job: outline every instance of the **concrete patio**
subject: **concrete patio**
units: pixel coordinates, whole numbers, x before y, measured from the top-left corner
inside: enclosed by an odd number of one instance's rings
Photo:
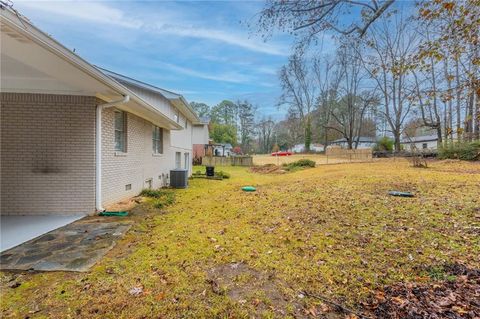
[[[2,252],[0,256],[0,269],[5,270],[73,271],[86,271],[105,255],[127,231],[132,224],[120,220],[114,217],[110,218],[100,217],[86,217],[30,240],[15,247]]]
[[[0,252],[2,252],[28,241],[48,232],[73,222],[85,216],[83,215],[69,215],[67,216],[57,215],[0,215]]]

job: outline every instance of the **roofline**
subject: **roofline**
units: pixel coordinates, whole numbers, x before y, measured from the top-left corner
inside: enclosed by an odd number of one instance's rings
[[[159,115],[170,124],[178,129],[183,127],[159,111],[154,107],[142,99],[133,92],[116,81],[112,79],[97,69],[91,64],[67,48],[59,42],[32,24],[26,17],[22,15],[16,10],[0,1],[0,13],[2,20],[19,32],[23,34],[32,40],[59,57],[70,63],[79,69],[112,89],[121,96],[129,95],[131,99],[147,109]]]
[[[203,123],[197,113],[191,108],[189,104],[183,96],[183,95],[161,88],[145,82],[141,81],[119,73],[112,71],[96,65],[93,66],[98,69],[99,69],[108,73],[111,73],[126,80],[126,81],[131,82],[135,85],[136,84],[144,88],[155,92],[159,94],[169,101],[175,100],[167,97],[160,91],[165,91],[178,97],[176,100],[180,100],[195,119],[194,124],[203,124]]]
[[[377,139],[367,140],[363,139],[359,139],[358,142],[369,142],[376,143],[377,141]],[[340,138],[342,139],[338,139],[330,142],[330,143],[341,142],[347,142],[347,139],[345,138]],[[354,137],[354,139],[352,139],[352,142],[356,142],[357,141]]]
[[[433,138],[435,139],[430,138],[429,139],[425,139],[409,140],[402,140],[401,143],[408,143],[425,142],[438,141],[438,138]]]

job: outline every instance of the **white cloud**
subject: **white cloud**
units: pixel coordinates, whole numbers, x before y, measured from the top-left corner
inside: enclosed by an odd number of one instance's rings
[[[252,81],[251,77],[246,75],[234,72],[223,73],[219,74],[211,74],[180,66],[168,63],[155,63],[158,67],[172,71],[189,76],[205,79],[217,81],[236,83],[247,83]]]
[[[100,2],[61,1],[33,1],[17,0],[16,3],[20,9],[26,8],[57,15],[63,18],[71,18],[83,20],[93,23],[103,24],[132,29],[138,29],[144,32],[149,32],[159,34],[164,34],[181,37],[186,37],[216,41],[243,48],[255,52],[283,56],[288,55],[288,50],[281,45],[270,43],[266,43],[259,39],[252,39],[241,33],[230,30],[226,31],[212,28],[207,28],[196,25],[183,25],[176,23],[183,18],[176,16],[172,16],[169,12],[159,13],[155,12],[155,19],[162,22],[152,22],[152,15],[144,19],[135,18],[130,14],[119,9]]]
[[[258,73],[261,73],[271,75],[277,75],[278,73],[278,69],[273,67],[263,66],[259,66],[261,67],[254,67]]]
[[[231,31],[228,32],[215,29],[197,27],[191,26],[191,27],[182,25],[162,24],[156,26],[155,29],[158,33],[167,34],[183,37],[188,37],[211,40],[217,41],[236,46],[252,51],[274,55],[284,56],[288,55],[288,50],[285,50],[282,46],[266,43],[260,40],[260,42],[249,38]]]
[[[102,24],[109,24],[129,28],[140,28],[142,24],[141,22],[130,18],[121,10],[96,2],[64,1],[32,1],[18,0],[14,2],[21,8],[26,8],[55,14],[64,17],[79,19]]]

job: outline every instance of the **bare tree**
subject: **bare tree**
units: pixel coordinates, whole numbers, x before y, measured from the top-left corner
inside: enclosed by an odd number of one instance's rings
[[[412,78],[412,70],[410,58],[416,50],[418,42],[416,33],[408,27],[408,22],[401,15],[395,15],[391,18],[383,18],[374,26],[365,42],[370,50],[371,54],[365,56],[361,55],[363,64],[371,77],[375,82],[380,90],[383,101],[383,107],[380,111],[388,124],[393,135],[394,139],[394,146],[396,151],[400,151],[402,129],[411,109],[412,105],[414,90]]]
[[[340,97],[338,100],[329,102],[335,104],[330,106],[330,113],[332,121],[327,127],[338,132],[346,139],[349,149],[357,148],[364,121],[369,110],[378,104],[378,98],[374,90],[362,90],[362,86],[365,79],[364,69],[360,57],[361,53],[357,41],[348,41],[343,43],[337,53],[337,63],[339,80],[338,85],[338,91],[335,95]]]
[[[383,1],[375,0],[363,0],[359,1],[347,0],[269,0],[260,14],[257,24],[260,32],[267,36],[274,30],[278,29],[289,32],[299,37],[297,42],[301,46],[307,44],[314,40],[319,33],[326,30],[333,30],[342,35],[351,35],[355,34],[361,37],[366,33],[369,28],[394,2],[394,0],[387,0]],[[350,22],[346,23],[340,22],[345,20]]]
[[[290,57],[288,64],[281,69],[280,74],[280,79],[282,90],[282,94],[280,98],[280,104],[289,106],[287,107],[298,115],[303,126],[305,147],[306,151],[309,151],[312,137],[312,119],[311,119],[317,96],[317,87],[313,80],[313,75],[310,68],[305,59],[296,53]]]
[[[340,79],[335,68],[335,63],[326,58],[325,59],[317,58],[314,60],[313,69],[319,92],[316,103],[318,119],[318,122],[324,130],[324,145],[327,146],[329,142],[329,124],[331,121],[331,111],[335,103],[333,103],[337,98],[338,87]]]
[[[261,153],[269,153],[272,149],[274,142],[273,136],[275,124],[271,117],[266,117],[268,118],[263,117],[257,124],[257,129],[259,140],[259,146]]]

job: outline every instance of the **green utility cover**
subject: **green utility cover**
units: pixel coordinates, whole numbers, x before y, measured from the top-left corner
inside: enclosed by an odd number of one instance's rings
[[[246,186],[241,188],[243,189],[241,190],[248,192],[252,192],[256,191],[256,188],[252,186]]]
[[[123,217],[128,215],[128,212],[126,211],[110,212],[104,211],[99,213],[99,216],[114,216]]]

